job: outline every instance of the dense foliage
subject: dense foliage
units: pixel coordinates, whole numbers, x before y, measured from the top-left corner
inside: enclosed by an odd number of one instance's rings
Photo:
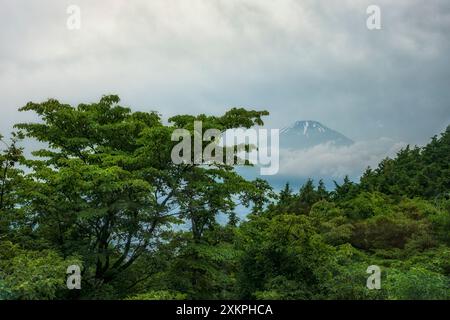
[[[29,103],[20,111],[33,111],[39,116],[40,122],[16,125],[17,132],[7,141],[0,137],[5,146],[0,156],[0,299],[316,299],[450,299],[450,128],[423,148],[405,148],[393,159],[384,159],[375,170],[368,168],[358,184],[346,179],[332,191],[327,190],[320,180],[316,186],[311,179],[296,193],[288,185],[276,195],[264,180],[247,181],[234,172],[234,167],[215,163],[204,165],[171,162],[171,151],[176,142],[171,140],[172,131],[179,128],[187,129],[195,136],[193,121],[202,120],[204,128],[227,129],[260,125],[267,112],[233,109],[221,116],[175,116],[165,126],[157,113],[134,112],[119,105],[118,96],[105,96],[98,103],[82,104],[75,107],[52,100],[41,103]],[[82,278],[82,290],[68,290],[66,286],[68,265],[80,265]],[[378,265],[382,270],[381,290],[369,290],[366,286],[369,265]],[[23,138],[42,146],[27,159],[19,146]],[[246,221],[238,221],[235,210],[238,205],[249,207]],[[227,215],[228,224],[218,223],[218,214]]]

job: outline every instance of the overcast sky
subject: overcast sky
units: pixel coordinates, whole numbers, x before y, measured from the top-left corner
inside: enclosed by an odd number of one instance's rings
[[[53,97],[69,103],[94,102],[107,93],[119,93],[123,104],[138,110],[157,110],[166,118],[177,113],[221,113],[230,107],[237,106],[269,110],[271,114],[266,123],[272,127],[284,127],[297,120],[317,120],[357,141],[387,137],[395,142],[424,143],[431,136],[442,131],[450,122],[450,0],[360,0],[356,1],[342,0],[195,0],[97,1],[64,0],[40,1],[0,0],[0,82],[1,132],[9,131],[12,123],[32,118],[15,110],[29,101],[40,101]],[[381,30],[370,31],[366,27],[366,9],[369,4],[377,4],[381,9]],[[66,11],[69,4],[77,4],[81,10],[81,30],[69,30],[66,25],[68,15]]]

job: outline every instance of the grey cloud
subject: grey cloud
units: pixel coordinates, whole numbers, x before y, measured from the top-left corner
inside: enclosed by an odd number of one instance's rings
[[[3,116],[0,121],[1,131],[27,116],[17,114],[16,109],[30,100],[40,101],[52,96],[70,103],[95,101],[104,93],[118,93],[124,103],[140,110],[158,110],[166,117],[178,113],[220,113],[233,105],[268,109],[272,115],[266,120],[271,127],[282,127],[295,120],[315,119],[357,140],[375,139],[384,136],[413,143],[425,143],[430,136],[439,132],[450,122],[449,90],[450,74],[449,57],[450,3],[444,0],[419,0],[377,1],[382,10],[382,31],[368,31],[365,26],[366,8],[373,1],[285,0],[172,0],[95,2],[84,0],[76,1],[82,11],[82,30],[69,32],[66,27],[66,7],[74,1],[0,1],[0,100]]]

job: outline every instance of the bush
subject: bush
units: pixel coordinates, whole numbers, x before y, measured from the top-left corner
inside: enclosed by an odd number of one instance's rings
[[[29,251],[21,249],[9,243],[3,243],[1,247],[6,250],[0,253],[0,258],[5,254],[11,257],[7,263],[0,263],[0,298],[9,299],[18,299],[35,300],[54,299],[62,296],[61,291],[67,291],[66,282],[67,276],[66,271],[68,266],[75,264],[81,265],[79,261],[73,258],[65,260],[55,252],[50,250],[36,251]]]
[[[406,272],[402,272],[396,269],[388,271],[386,287],[388,291],[389,299],[402,300],[437,300],[450,299],[450,294],[449,279],[441,274],[433,272],[421,267],[413,267]]]

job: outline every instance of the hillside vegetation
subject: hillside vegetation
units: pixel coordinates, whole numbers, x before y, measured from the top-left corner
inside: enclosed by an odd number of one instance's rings
[[[157,113],[134,112],[120,105],[118,96],[105,96],[98,102],[74,107],[52,100],[41,103],[29,103],[20,110],[34,112],[41,121],[16,125],[16,133],[6,142],[0,158],[0,299],[450,299],[450,127],[424,147],[405,148],[393,159],[385,159],[374,169],[367,169],[358,184],[346,179],[332,191],[326,190],[322,182],[309,180],[300,190],[292,190],[288,185],[277,195],[264,180],[247,181],[234,172],[234,168],[226,165],[206,166],[171,163],[170,154],[175,143],[169,138],[176,127],[193,131],[193,120],[203,120],[203,128],[227,129],[260,125],[267,112],[235,108],[220,116],[182,115],[171,118],[169,125],[164,125]],[[68,290],[66,269],[71,265],[81,266],[81,290]],[[381,289],[367,289],[367,268],[373,264],[381,268]],[[24,140],[38,140],[48,146],[34,152],[34,157],[26,159],[19,145]],[[249,207],[247,221],[238,221],[235,211],[238,204]],[[225,225],[216,222],[218,213],[228,214],[229,222]],[[188,222],[189,230],[176,226]]]

